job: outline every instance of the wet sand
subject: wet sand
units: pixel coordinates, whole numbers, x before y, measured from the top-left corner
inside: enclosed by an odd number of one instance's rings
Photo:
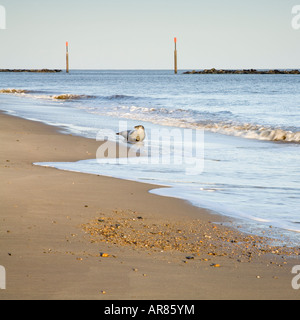
[[[265,238],[248,235],[230,228],[230,220],[177,199],[160,197],[147,192],[155,186],[101,176],[61,171],[51,168],[33,166],[34,162],[76,161],[86,159],[94,159],[100,142],[57,132],[57,128],[7,115],[0,114],[0,264],[6,268],[6,290],[0,290],[0,299],[63,299],[136,300],[140,299],[163,300],[187,299],[191,300],[210,299],[300,299],[300,292],[292,288],[291,282],[294,276],[291,272],[293,266],[299,264],[299,248],[275,247]]]

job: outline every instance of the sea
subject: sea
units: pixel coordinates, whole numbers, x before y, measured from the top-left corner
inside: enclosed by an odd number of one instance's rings
[[[68,163],[35,163],[36,165],[54,167],[59,169],[108,176],[152,184],[153,188],[150,192],[158,195],[183,199],[195,206],[202,207],[229,218],[230,224],[247,233],[273,237],[286,245],[300,245],[300,76],[283,74],[274,75],[236,74],[183,74],[184,70],[180,70],[176,76],[172,70],[73,70],[69,73],[0,73],[0,109],[8,114],[57,126],[61,132],[101,140],[117,142],[128,147],[139,156],[116,161],[113,156]],[[147,139],[136,145],[130,145],[115,133],[124,129],[132,129],[137,125],[144,125]]]

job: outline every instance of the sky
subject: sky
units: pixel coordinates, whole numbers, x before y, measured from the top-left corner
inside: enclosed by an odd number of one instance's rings
[[[228,69],[251,68],[300,68],[300,31],[292,28],[292,7],[300,4],[300,0],[91,0],[0,0],[0,4],[6,9],[6,29],[0,31],[0,68],[65,68],[65,42],[69,41],[70,69],[173,69],[174,36],[178,38],[178,69],[191,69],[220,68]]]

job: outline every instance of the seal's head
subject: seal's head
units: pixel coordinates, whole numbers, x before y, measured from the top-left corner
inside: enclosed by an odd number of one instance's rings
[[[144,130],[144,126],[140,125],[133,127],[138,130],[140,130],[138,129]]]

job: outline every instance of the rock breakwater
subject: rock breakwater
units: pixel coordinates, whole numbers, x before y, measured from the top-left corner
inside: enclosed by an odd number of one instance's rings
[[[299,75],[300,71],[298,70],[281,70],[277,69],[267,70],[245,69],[239,70],[217,69],[213,68],[211,69],[207,69],[196,71],[197,70],[183,72],[185,73],[182,74],[294,74]]]

